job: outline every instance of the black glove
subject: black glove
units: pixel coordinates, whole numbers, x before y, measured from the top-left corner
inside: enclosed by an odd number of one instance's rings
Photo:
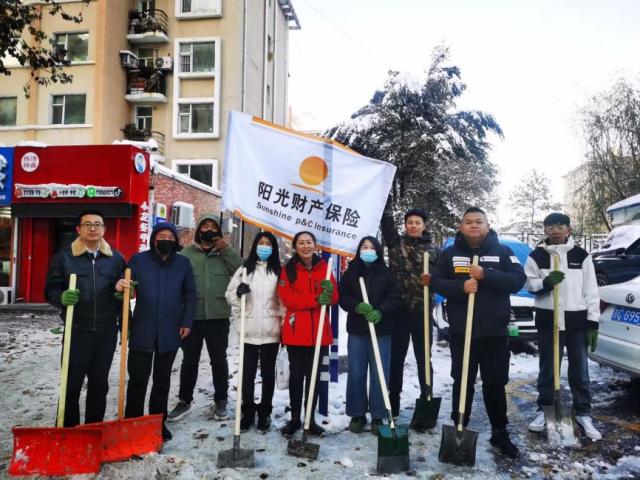
[[[240,283],[237,288],[236,290],[236,294],[238,298],[243,297],[241,296],[251,292],[251,290],[248,284],[244,283]]]

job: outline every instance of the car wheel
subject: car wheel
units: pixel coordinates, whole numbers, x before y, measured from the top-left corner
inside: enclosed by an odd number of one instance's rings
[[[609,284],[608,278],[607,277],[605,273],[599,272],[600,273],[596,273],[596,278],[598,287],[599,286],[605,286]]]

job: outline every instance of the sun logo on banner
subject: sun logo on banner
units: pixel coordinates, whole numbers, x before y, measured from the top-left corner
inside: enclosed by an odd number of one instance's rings
[[[309,156],[302,161],[299,168],[299,174],[300,178],[304,183],[306,185],[292,184],[294,186],[319,193],[325,193],[317,188],[313,188],[322,184],[326,179],[328,175],[328,167],[325,161],[321,158],[317,156]]]

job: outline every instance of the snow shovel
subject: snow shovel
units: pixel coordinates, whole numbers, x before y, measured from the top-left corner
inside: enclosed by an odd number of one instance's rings
[[[478,433],[464,427],[465,410],[470,352],[473,321],[475,300],[475,293],[468,294],[468,303],[463,355],[462,372],[460,388],[460,394],[457,427],[447,425],[443,425],[442,438],[438,457],[440,462],[448,463],[460,466],[474,466],[476,457],[476,449]],[[473,266],[478,266],[478,256],[473,256]]]
[[[58,405],[56,427],[48,428],[13,427],[12,431],[14,436],[14,445],[13,454],[8,472],[13,476],[37,475],[56,476],[90,473],[96,473],[100,471],[100,461],[101,431],[97,428],[87,428],[82,430],[75,428],[64,428],[64,419],[66,402],[67,384],[74,305],[68,305],[66,311],[61,371],[60,394]],[[69,290],[76,290],[76,274],[71,274],[69,281]]]
[[[575,435],[576,426],[573,422],[573,416],[571,407],[561,404],[560,379],[559,313],[559,285],[555,284],[553,290],[553,303],[554,307],[553,320],[553,358],[554,380],[554,405],[546,406],[542,406],[545,417],[546,425],[547,439],[550,445],[555,447],[564,446],[575,446],[579,444],[577,437]],[[559,255],[556,251],[553,256],[554,258],[554,271],[559,271]]]
[[[244,356],[245,322],[246,300],[246,294],[241,296],[240,303],[240,340],[237,382],[237,387],[235,413],[235,425],[233,447],[230,449],[220,451],[218,455],[217,466],[220,468],[253,468],[255,465],[254,450],[240,448],[240,427],[242,396],[242,384]],[[246,267],[242,268],[242,282],[246,284]]]
[[[378,437],[378,450],[377,469],[378,473],[397,473],[410,470],[409,447],[408,432],[406,428],[395,425],[392,414],[390,401],[383,370],[375,328],[371,322],[367,322],[368,324],[376,363],[376,367],[384,401],[388,416],[389,425],[382,425],[378,427],[377,435]],[[369,302],[363,277],[359,280],[362,293],[363,301],[368,304]]]
[[[426,397],[421,397],[416,400],[414,413],[410,425],[413,429],[419,432],[424,432],[428,429],[434,428],[437,422],[441,401],[441,397],[433,397],[431,373],[431,340],[430,342],[431,330],[429,297],[429,286],[423,287],[424,305],[424,325],[425,365]],[[429,253],[424,251],[423,266],[423,270],[425,274],[429,274]]]
[[[163,414],[158,414],[132,418],[124,418],[124,402],[127,360],[127,351],[129,327],[130,295],[130,288],[125,288],[123,294],[121,349],[119,380],[118,409],[117,420],[107,421],[80,426],[76,428],[100,428],[102,432],[102,462],[113,462],[126,460],[134,456],[160,451],[162,444],[162,430]],[[131,282],[131,269],[127,268],[125,272],[125,279]]]
[[[306,458],[313,460],[317,459],[319,451],[319,445],[307,441],[311,417],[313,414],[313,398],[314,398],[321,342],[327,307],[326,305],[322,305],[321,308],[319,323],[316,338],[309,391],[306,408],[304,428],[301,441],[290,439],[288,443],[287,453],[292,456]],[[327,260],[326,280],[331,280],[332,262],[332,257]]]

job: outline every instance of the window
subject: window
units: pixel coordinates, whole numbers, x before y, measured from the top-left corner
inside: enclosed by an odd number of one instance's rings
[[[218,9],[217,2],[218,4],[218,0],[178,0],[180,7],[179,12],[183,14],[207,14],[216,13]]]
[[[152,126],[152,107],[144,106],[137,106],[135,113],[135,122],[137,130],[151,130]]]
[[[210,187],[214,187],[213,182],[214,175],[213,174],[213,162],[189,162],[191,163],[179,164],[177,166],[178,173],[185,175]]]
[[[179,104],[178,123],[178,133],[213,133],[213,103],[187,104]]]
[[[151,11],[155,10],[155,0],[140,0],[139,5],[140,3],[140,11]]]
[[[154,67],[154,61],[157,54],[155,53],[154,48],[146,47],[139,47],[137,50],[137,55],[139,62],[138,64],[140,68],[147,67]]]
[[[180,73],[193,73],[214,72],[215,56],[215,42],[202,42],[200,43],[180,43]]]
[[[85,124],[85,115],[86,95],[54,95],[52,98],[52,109],[51,124]]]
[[[88,59],[88,44],[89,34],[85,32],[86,33],[68,33],[56,34],[54,38],[54,43],[56,52],[64,56],[65,60],[68,60],[72,62],[85,61]]]
[[[17,97],[7,97],[5,98],[0,98],[0,126],[16,126],[17,110]]]

